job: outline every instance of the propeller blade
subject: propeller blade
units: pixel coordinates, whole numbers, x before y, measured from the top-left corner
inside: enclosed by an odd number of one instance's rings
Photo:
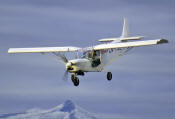
[[[66,70],[63,76],[63,80],[66,81],[68,80],[68,71]]]

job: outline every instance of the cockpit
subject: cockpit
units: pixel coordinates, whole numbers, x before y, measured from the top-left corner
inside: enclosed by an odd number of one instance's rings
[[[100,55],[100,51],[98,50],[90,50],[83,52],[83,54],[81,58],[86,58],[92,61],[91,62],[92,67],[96,67],[101,64]]]
[[[94,59],[98,57],[100,57],[100,51],[90,50],[83,52],[82,58],[83,58],[92,59],[90,58]]]

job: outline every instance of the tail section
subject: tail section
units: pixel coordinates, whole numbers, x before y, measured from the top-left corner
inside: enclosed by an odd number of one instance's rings
[[[129,29],[128,22],[126,18],[124,18],[123,29],[121,37],[123,38],[128,37],[129,37]]]
[[[99,40],[99,42],[122,42],[132,40],[139,40],[143,38],[145,36],[132,36],[131,38],[129,31],[129,27],[128,22],[126,18],[124,18],[124,20],[122,34],[120,37],[114,38],[104,38]]]

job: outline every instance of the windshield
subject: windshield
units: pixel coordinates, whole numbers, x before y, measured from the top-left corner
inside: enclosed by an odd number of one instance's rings
[[[94,58],[100,56],[100,51],[89,50],[84,52],[83,52],[81,56],[79,57],[84,58],[89,58],[87,59],[91,58]]]
[[[81,58],[90,58],[90,55],[91,51],[90,50],[88,51],[83,52]]]

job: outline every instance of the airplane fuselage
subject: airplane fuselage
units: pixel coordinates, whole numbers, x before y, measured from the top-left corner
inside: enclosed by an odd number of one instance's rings
[[[84,58],[81,58],[70,60],[69,61],[66,65],[66,69],[70,72],[72,73],[83,72],[101,72],[104,68],[105,67],[109,65],[118,58],[132,48],[128,47],[126,48],[110,49],[106,50],[102,50],[97,53],[97,56],[88,57]],[[92,49],[90,52],[94,52]]]

